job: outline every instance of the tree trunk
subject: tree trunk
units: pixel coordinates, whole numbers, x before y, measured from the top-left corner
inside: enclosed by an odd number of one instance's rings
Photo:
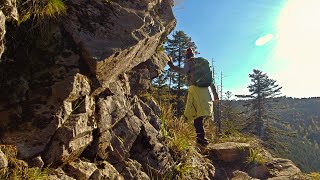
[[[258,100],[257,105],[258,107],[257,108],[258,112],[257,117],[257,124],[258,136],[261,138],[263,138],[264,135],[263,130],[263,126],[262,111],[261,101],[262,99],[261,95],[260,78],[258,76],[258,84],[257,91],[258,93],[257,102]]]
[[[182,74],[178,73],[178,82],[177,97],[177,116],[181,116],[181,106],[182,108],[181,103],[181,75]],[[181,50],[179,49],[178,63],[178,67],[181,68],[181,63],[182,59]]]

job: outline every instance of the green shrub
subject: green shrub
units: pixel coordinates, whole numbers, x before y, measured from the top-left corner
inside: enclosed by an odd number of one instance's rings
[[[266,161],[262,156],[257,149],[250,148],[249,151],[249,157],[248,155],[246,163],[247,162],[249,164],[264,164]]]
[[[21,160],[16,159],[17,155],[17,150],[15,146],[11,145],[0,145],[0,147],[1,151],[5,154],[8,160],[8,166],[6,169],[2,169],[0,172],[0,179],[7,179],[11,180],[11,179],[15,180],[17,179],[38,180],[43,180],[47,179],[48,173],[48,169],[42,170],[38,168],[28,168],[28,167],[27,163]]]
[[[178,175],[178,179],[184,179],[184,178],[187,174],[187,173],[193,169],[194,168],[190,165],[183,163],[179,163],[179,164],[175,166],[175,169]]]
[[[196,151],[195,146],[195,136],[196,138],[195,130],[192,123],[184,120],[183,118],[178,118],[174,116],[174,111],[171,105],[160,105],[161,113],[162,125],[161,130],[165,137],[165,141],[174,157],[177,164],[165,173],[165,177],[171,177],[168,179],[182,179],[188,172],[194,170],[190,163],[193,160],[188,160],[193,157],[193,153],[197,152]]]
[[[20,24],[28,20],[29,19],[42,20],[46,18],[52,18],[56,19],[60,16],[66,14],[66,7],[62,0],[18,0],[17,2],[17,6],[19,15],[19,19],[18,24]]]

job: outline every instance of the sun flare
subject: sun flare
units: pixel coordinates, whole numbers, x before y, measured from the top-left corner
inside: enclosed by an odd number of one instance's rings
[[[288,85],[287,89],[296,89],[295,95],[301,94],[301,92],[307,93],[311,96],[320,96],[320,85],[317,85],[314,81],[318,81],[320,62],[320,23],[319,19],[320,15],[320,0],[288,0],[287,3],[283,9],[277,23],[277,41],[276,54],[279,60],[287,64],[287,68],[282,71],[278,76],[282,79],[282,83]],[[289,87],[290,83],[292,86]]]
[[[265,35],[257,39],[255,43],[257,47],[258,46],[262,46],[269,42],[273,39],[273,35],[272,34],[268,34],[266,35]]]
[[[288,0],[287,4],[284,8],[279,19],[278,24],[278,49],[280,54],[286,58],[293,60],[293,59],[301,61],[314,61],[315,59],[319,59],[320,45],[319,47],[320,39],[320,25],[319,21],[320,13],[320,0]]]

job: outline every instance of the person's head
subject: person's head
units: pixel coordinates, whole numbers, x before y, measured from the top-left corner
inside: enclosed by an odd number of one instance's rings
[[[194,53],[192,49],[192,48],[189,47],[186,51],[186,58],[187,60],[193,58],[194,57]]]

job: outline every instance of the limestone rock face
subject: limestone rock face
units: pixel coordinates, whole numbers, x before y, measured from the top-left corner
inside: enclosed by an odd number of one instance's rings
[[[233,172],[233,176],[231,180],[258,180],[258,179],[250,177],[248,174],[242,171],[236,170],[238,171]]]
[[[295,166],[291,160],[279,158],[274,158],[271,162],[267,163],[267,166],[270,172],[270,173],[273,177],[268,179],[270,179],[274,180],[279,179],[294,179],[295,176],[300,174],[301,173],[300,169]]]
[[[171,31],[175,24],[174,17],[171,8],[170,1],[155,0],[151,1],[146,0],[140,1],[110,1],[106,2],[101,0],[96,0],[91,3],[73,0],[68,2],[69,7],[68,12],[69,16],[64,23],[65,30],[70,33],[74,41],[81,49],[81,55],[89,66],[90,70],[97,78],[104,88],[121,74],[141,63],[147,61],[150,57],[154,55],[158,47],[164,40],[167,34]]]
[[[152,179],[146,174],[147,172],[150,173],[146,170],[143,170],[142,165],[138,162],[134,160],[130,159],[125,160],[127,161],[123,161],[114,165],[115,167],[120,173],[124,178],[125,179],[135,179],[148,180]]]
[[[28,162],[29,167],[38,167],[39,169],[43,168],[44,164],[43,160],[42,160],[41,156],[38,156],[32,159]]]
[[[68,174],[72,174],[77,179],[81,180],[85,180],[89,179],[94,172],[98,169],[96,165],[94,163],[79,161],[81,160],[76,160],[76,161],[69,163],[66,168],[68,172]]]
[[[47,178],[49,180],[61,180],[59,179],[68,180],[76,180],[76,179],[72,177],[67,175],[61,168],[57,168],[59,169],[56,169],[52,172],[51,172]]]
[[[189,163],[192,169],[188,172],[184,178],[185,179],[189,180],[198,179],[209,180],[218,178],[215,176],[216,170],[216,169],[212,164],[212,162],[208,159],[202,157],[202,155],[196,153],[191,157],[193,158],[190,158],[188,163]]]
[[[109,163],[106,161],[102,161],[104,162],[98,162],[97,164],[97,168],[98,168],[91,176],[92,179],[95,180],[108,180],[106,179],[114,180],[112,179],[119,180],[124,180],[123,176]]]
[[[130,156],[131,158],[136,160],[137,161],[142,165],[143,169],[149,169],[149,171],[151,171],[154,176],[161,176],[161,172],[163,173],[169,168],[172,166],[173,162],[172,158],[169,152],[169,149],[161,143],[159,142],[158,137],[159,139],[159,134],[155,128],[151,125],[147,123],[141,127],[141,131],[134,144],[130,151]]]
[[[6,32],[6,26],[5,28],[6,21],[12,20],[16,20],[18,19],[18,15],[16,5],[16,0],[4,0],[0,2],[0,63],[1,61],[1,57],[3,53],[5,48],[4,44],[4,40]]]
[[[268,171],[270,171],[266,166],[265,164],[258,164],[260,165],[255,165],[247,170],[249,175],[252,177],[258,178],[260,179],[264,179],[269,176],[270,176],[270,172]]]
[[[11,57],[11,61],[4,61],[0,68],[0,73],[7,69],[19,67],[18,73],[9,71],[5,82],[1,81],[0,112],[2,119],[0,123],[1,143],[15,145],[18,150],[18,158],[26,160],[32,166],[43,167],[69,167],[58,171],[50,176],[51,179],[89,179],[113,178],[124,179],[149,179],[147,162],[158,172],[173,164],[173,160],[161,137],[160,130],[160,110],[154,101],[145,101],[140,98],[141,93],[146,92],[150,85],[151,79],[157,77],[162,71],[167,62],[167,57],[165,53],[159,50],[168,35],[173,29],[176,23],[172,10],[171,1],[161,0],[121,1],[117,0],[111,1],[97,0],[87,1],[71,0],[65,2],[69,13],[57,23],[53,23],[48,26],[46,37],[30,37],[22,30],[18,29],[19,34],[15,34],[18,40],[25,37],[31,48],[27,48],[20,43],[7,43],[17,45],[14,50],[20,53]],[[0,19],[1,28],[5,28],[5,21],[10,18],[15,19],[8,7],[1,4]],[[5,29],[0,31],[0,42],[4,37]],[[15,5],[15,0],[6,0],[5,3]],[[89,159],[90,162],[80,161],[81,158]],[[109,173],[117,174],[110,178]],[[101,164],[92,162],[105,162]],[[17,11],[11,8],[11,12]]]

